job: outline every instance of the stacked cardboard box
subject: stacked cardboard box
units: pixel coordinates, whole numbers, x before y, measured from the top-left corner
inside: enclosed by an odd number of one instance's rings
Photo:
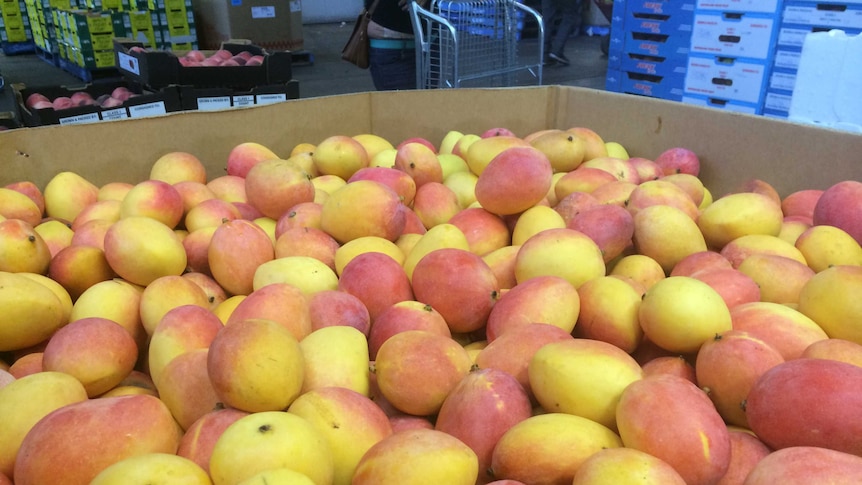
[[[217,49],[221,43],[234,39],[247,39],[255,44],[271,51],[284,50],[298,51],[303,49],[302,20],[302,0],[199,0],[194,3],[199,24],[201,49]]]
[[[152,23],[155,33],[156,48],[164,50],[177,50],[182,51],[198,49],[199,45],[197,30],[192,0],[137,0],[139,9],[151,12],[152,16]]]
[[[610,91],[642,95],[677,101],[682,100],[694,14],[694,0],[657,1],[640,0],[615,0],[611,22],[608,69],[605,88]]]
[[[762,114],[767,83],[775,52],[774,48],[781,21],[782,0],[698,0],[694,16],[694,24],[685,82],[683,102],[755,114]]]
[[[25,3],[33,32],[34,41],[38,53],[47,61],[58,65],[60,49],[60,41],[62,37],[61,27],[57,24],[58,20],[57,10],[62,9],[69,10],[73,9],[86,8],[82,0],[60,0],[25,0]]]
[[[776,43],[774,60],[765,98],[763,114],[767,116],[786,118],[789,112],[798,68],[804,40],[809,33],[839,29],[850,35],[862,33],[862,0],[841,0],[827,3],[810,0],[786,0]]]
[[[29,17],[27,13],[27,6],[23,0],[0,0],[0,44],[2,44],[4,52],[8,54],[19,53],[22,45],[29,45],[32,52],[33,34]]]

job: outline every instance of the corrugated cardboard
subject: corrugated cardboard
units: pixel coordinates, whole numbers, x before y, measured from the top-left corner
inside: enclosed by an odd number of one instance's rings
[[[301,0],[202,0],[195,3],[195,12],[198,23],[199,44],[202,49],[216,49],[225,41],[239,38],[248,39],[253,43],[271,51],[284,50],[301,50],[303,45]]]
[[[783,120],[716,110],[656,99],[574,87],[549,86],[544,87],[412,91],[384,93],[374,92],[294,100],[272,105],[215,112],[185,112],[153,118],[117,121],[95,125],[39,127],[0,132],[0,185],[30,179],[41,187],[58,172],[71,169],[99,185],[113,181],[137,182],[147,178],[153,161],[166,152],[180,150],[192,152],[207,164],[210,178],[224,174],[227,155],[234,146],[245,141],[257,141],[286,156],[298,142],[317,143],[334,134],[375,133],[397,143],[409,137],[422,136],[437,144],[449,130],[478,134],[491,127],[506,127],[521,135],[544,128],[591,127],[607,140],[622,143],[632,155],[653,158],[669,147],[684,146],[694,150],[702,159],[701,179],[716,197],[734,190],[751,177],[770,182],[782,196],[804,188],[825,188],[844,179],[862,180],[862,135],[791,123]]]

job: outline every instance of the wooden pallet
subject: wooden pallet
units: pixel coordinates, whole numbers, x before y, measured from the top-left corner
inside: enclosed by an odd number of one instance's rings
[[[35,52],[38,57],[49,64],[59,68],[59,55],[43,49],[38,46],[35,47]]]
[[[5,55],[10,56],[10,55],[29,54],[34,53],[36,47],[34,41],[27,41],[25,42],[2,42],[2,46],[0,47]]]
[[[60,68],[87,83],[106,80],[115,80],[122,77],[118,69],[114,67],[110,67],[93,69],[84,68],[65,59],[59,58],[59,66]]]

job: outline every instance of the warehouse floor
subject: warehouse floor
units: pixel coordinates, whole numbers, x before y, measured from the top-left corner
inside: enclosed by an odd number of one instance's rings
[[[368,72],[357,68],[340,59],[340,51],[350,32],[352,25],[342,23],[307,24],[303,27],[304,49],[298,52],[294,64],[294,78],[299,80],[301,98],[369,91],[374,89]],[[603,55],[600,47],[601,37],[582,35],[571,39],[567,46],[566,56],[573,61],[570,66],[550,66],[543,69],[543,84],[548,85],[558,84],[603,89],[607,65],[607,56]],[[4,55],[0,52],[0,72],[7,86],[14,83],[22,83],[29,87],[46,86],[75,86],[85,84],[81,79],[47,62],[35,54]],[[527,52],[536,47],[536,38],[522,40],[519,50]],[[2,91],[8,96],[10,89],[6,88]]]

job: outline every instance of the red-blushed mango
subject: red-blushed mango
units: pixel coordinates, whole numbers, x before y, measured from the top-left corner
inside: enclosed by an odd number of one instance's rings
[[[494,273],[501,291],[514,288],[517,284],[514,268],[516,259],[520,246],[516,245],[510,245],[498,249],[486,254],[482,257]]]
[[[744,259],[738,266],[738,270],[747,275],[756,282],[760,290],[760,301],[787,304],[794,304],[798,302],[800,290],[804,285],[815,273],[809,266],[791,258],[776,255],[762,254],[752,254]]]
[[[368,341],[364,334],[352,327],[341,325],[317,329],[300,341],[304,364],[302,388],[300,393],[304,394],[312,390],[328,387],[339,387],[352,390],[365,396],[369,396],[370,378]]]
[[[601,341],[585,339],[573,339],[549,343],[538,349],[530,360],[527,370],[532,391],[541,407],[548,412],[560,412],[584,417],[612,430],[617,428],[615,410],[625,388],[643,377],[641,366],[627,353],[614,345]]]
[[[467,240],[471,252],[483,256],[493,251],[509,245],[511,240],[510,234],[505,222],[499,216],[478,207],[472,207],[460,211],[451,218],[448,222],[461,230]]]
[[[273,283],[262,287],[254,291],[241,301],[231,313],[227,321],[227,325],[249,319],[265,319],[279,324],[289,331],[298,341],[303,339],[312,332],[308,300],[302,292],[295,286],[285,283]]]
[[[862,266],[862,245],[845,231],[837,227],[825,225],[811,226],[800,234],[795,241],[796,248],[800,250],[807,263],[816,273],[833,266],[844,265],[851,265]]]
[[[358,463],[352,485],[401,485],[409,483],[427,483],[457,485],[474,485],[479,475],[477,456],[468,446],[453,436],[438,430],[421,428],[396,432],[380,441],[370,448]]]
[[[622,447],[622,443],[618,435],[604,426],[586,418],[564,413],[546,413],[532,416],[512,426],[499,440],[492,454],[491,475],[497,479],[512,479],[531,484],[570,484],[579,468],[586,459],[603,449]]]
[[[0,388],[0,413],[4,418],[0,424],[0,435],[4,436],[0,444],[0,473],[12,477],[16,457],[22,441],[35,424],[49,413],[66,405],[87,400],[86,390],[78,380],[65,373],[47,371],[12,380]],[[11,378],[11,374],[6,373],[7,378]]]
[[[730,330],[719,334],[704,343],[698,351],[695,364],[697,385],[705,390],[721,416],[727,423],[745,428],[749,427],[745,411],[745,402],[751,388],[760,376],[768,370],[784,361],[782,355],[767,343],[740,330]]]
[[[586,281],[577,291],[580,301],[580,308],[575,329],[578,336],[609,343],[628,353],[634,352],[644,336],[638,318],[638,310],[643,295],[635,289],[636,288],[617,276],[603,276]]]
[[[427,182],[417,189],[415,197],[413,201],[412,209],[426,229],[442,223],[446,223],[456,214],[461,211],[461,205],[456,194],[452,189],[440,182]]]
[[[217,407],[199,418],[183,434],[178,445],[176,454],[193,461],[209,473],[209,462],[212,451],[218,438],[227,427],[241,417],[248,415],[250,413],[231,408]]]
[[[750,277],[737,269],[731,268],[725,268],[723,269],[707,269],[693,273],[691,277],[707,284],[715,290],[721,297],[729,309],[741,304],[761,301],[760,289],[757,283]]]
[[[814,342],[804,349],[801,358],[817,358],[837,360],[862,367],[862,345],[847,340],[835,338],[830,338]]]
[[[435,152],[429,146],[422,143],[412,142],[407,142],[399,145],[396,149],[393,168],[404,172],[412,178],[416,185],[417,189],[428,182],[433,182],[442,183],[443,179],[443,174],[442,167]]]
[[[65,223],[55,219],[49,219],[34,226],[34,230],[41,236],[47,245],[52,258],[63,249],[71,244],[75,232]]]
[[[44,211],[37,206],[36,202],[25,194],[7,187],[0,187],[0,215],[6,219],[18,219],[34,227],[41,222]]]
[[[308,476],[317,485],[331,484],[334,476],[334,464],[330,449],[325,437],[305,419],[296,414],[283,411],[266,411],[254,413],[241,417],[227,427],[218,438],[210,457],[210,475],[214,484],[237,484],[265,470],[286,467]]]
[[[427,330],[445,337],[451,338],[452,334],[443,316],[430,305],[425,303],[413,300],[404,300],[395,303],[381,311],[374,320],[368,335],[369,355],[370,359],[374,360],[380,347],[388,338],[397,333],[408,330]]]
[[[184,214],[184,204],[182,196],[170,183],[152,179],[140,182],[134,185],[122,200],[120,207],[120,217],[124,218],[136,216],[150,217],[173,229],[177,227]]]
[[[368,166],[370,159],[363,145],[353,138],[342,135],[332,135],[318,143],[311,156],[314,166],[320,175],[335,175],[346,181],[357,171]]]
[[[810,318],[822,328],[829,337],[846,339],[857,343],[862,344],[862,301],[859,297],[862,291],[862,266],[844,265],[830,267],[818,273],[809,279],[799,292],[798,310]]]
[[[459,439],[471,448],[477,454],[479,465],[479,483],[492,479],[487,473],[491,465],[493,450],[501,436],[513,426],[531,416],[532,408],[528,395],[515,377],[501,370],[493,369],[480,369],[470,373],[460,381],[445,399],[435,421],[435,429],[445,432]]]
[[[659,179],[646,181],[640,184],[632,191],[625,207],[635,216],[644,209],[657,205],[673,207],[681,211],[693,221],[697,220],[699,213],[698,207],[686,191],[677,185],[667,181]]]
[[[628,163],[626,159],[622,159],[615,156],[608,156],[606,157],[599,157],[584,161],[582,164],[583,168],[597,168],[613,174],[617,181],[629,183],[635,185],[640,184],[639,176],[636,170]]]
[[[862,368],[851,364],[825,359],[795,359],[773,367],[759,378],[749,392],[746,403],[746,414],[750,427],[764,443],[775,449],[797,446],[817,446],[862,456],[862,440],[858,439],[862,431],[862,396],[858,391],[862,377]]]
[[[697,272],[709,269],[728,269],[733,267],[729,260],[719,252],[711,250],[706,250],[690,254],[678,262],[672,269],[668,276],[690,276]]]
[[[340,246],[338,242],[328,234],[319,229],[310,227],[298,227],[285,230],[277,237],[275,245],[275,258],[302,256],[314,258],[329,266],[334,272],[336,268],[335,264],[336,254]]]
[[[512,245],[520,245],[532,236],[544,230],[554,228],[561,228],[566,226],[566,222],[558,212],[551,206],[537,205],[525,211],[519,215],[511,231],[511,241]]]
[[[53,176],[42,190],[45,201],[45,215],[49,217],[72,222],[82,209],[98,200],[99,188],[91,182],[75,172],[63,171]]]
[[[516,280],[520,283],[537,276],[552,275],[564,278],[576,288],[590,279],[605,275],[606,268],[601,251],[597,244],[585,234],[568,228],[562,228],[543,231],[529,238],[521,247],[516,258],[515,267]],[[571,264],[575,260],[579,264]]]
[[[157,386],[158,396],[166,405],[183,430],[187,429],[198,419],[216,407],[220,401],[216,395],[209,377],[207,365],[208,349],[195,349],[176,356],[163,369]]]
[[[47,274],[52,257],[50,249],[45,241],[32,225],[20,219],[7,219],[0,221],[0,244],[3,248],[3,252],[0,256],[0,271],[16,273],[21,272],[29,272],[39,274]]]
[[[768,447],[748,429],[730,426],[728,428],[731,445],[731,457],[730,464],[726,473],[715,485],[742,485],[748,475],[758,462],[770,454],[773,451]]]
[[[116,322],[104,318],[93,317],[77,320],[66,325],[53,334],[44,349],[42,363],[44,369],[48,371],[64,372],[77,378],[82,384],[90,397],[95,397],[109,390],[121,382],[133,369],[138,359],[138,347],[132,336]]]
[[[674,173],[676,174],[665,175],[659,178],[662,180],[673,183],[683,189],[691,197],[693,202],[699,207],[705,198],[705,187],[702,181],[697,177],[693,175],[684,173]],[[645,180],[651,180],[654,178],[650,177]]]
[[[221,402],[228,406],[250,412],[259,412],[285,409],[299,394],[302,387],[304,366],[302,352],[298,341],[291,332],[278,323],[263,319],[247,319],[231,323],[222,328],[210,344],[207,368],[215,392]]]
[[[390,256],[379,252],[366,252],[356,256],[345,265],[342,271],[338,282],[337,289],[348,293],[356,297],[363,302],[367,309],[372,322],[387,308],[396,303],[414,299],[414,292],[403,266]]]
[[[278,158],[276,154],[267,147],[259,143],[253,142],[243,142],[233,147],[229,152],[226,164],[226,175],[244,178],[250,169],[256,164],[262,161]]]
[[[372,446],[392,434],[392,428],[388,418],[381,408],[367,396],[343,387],[332,386],[311,390],[304,393],[291,404],[287,411],[305,419],[324,436],[329,445],[333,459],[334,469],[333,485],[349,485],[361,458]]]
[[[517,147],[529,146],[529,142],[514,136],[494,136],[471,140],[471,138],[463,138],[459,144],[466,144],[466,150],[459,154],[466,162],[471,173],[477,176],[481,175],[490,162],[503,151],[509,148],[519,146]]]
[[[728,429],[706,394],[694,384],[686,379],[671,375],[654,375],[632,383],[622,394],[616,414],[620,435],[625,446],[648,453],[667,462],[691,485],[715,484],[726,472],[731,460],[731,446]]]
[[[658,262],[667,275],[682,260],[689,255],[707,250],[706,243],[694,220],[681,210],[669,205],[652,205],[639,210],[634,217],[634,228],[633,239],[634,247],[637,253],[651,257]]]
[[[618,205],[606,204],[601,204],[585,210],[566,222],[566,227],[576,230],[585,234],[593,240],[601,250],[605,263],[609,263],[613,259],[619,257],[626,249],[631,247],[633,243],[634,227],[634,221],[630,212]]]
[[[156,327],[167,312],[176,307],[188,304],[196,305],[205,308],[209,307],[206,293],[199,285],[179,275],[167,275],[155,279],[142,290],[140,304],[141,322],[148,334],[152,335]]]
[[[499,296],[499,290],[495,275],[481,257],[469,251],[456,248],[444,248],[430,252],[418,262],[413,271],[412,280],[413,293],[418,301],[429,304],[442,315],[453,333],[465,333],[474,331],[484,327],[491,311]]]
[[[476,364],[480,369],[495,368],[513,375],[533,399],[533,393],[528,372],[528,366],[534,354],[546,344],[553,342],[573,340],[571,333],[554,325],[542,323],[527,323],[513,328],[487,344],[475,357]]]
[[[320,218],[321,229],[328,233],[342,244],[363,236],[377,236],[394,242],[402,233],[405,225],[405,217],[399,195],[387,185],[371,180],[358,180],[345,185],[334,192],[322,203]]]
[[[780,205],[767,196],[751,192],[741,192],[726,195],[717,199],[702,211],[696,222],[703,234],[709,248],[719,250],[732,240],[745,235],[758,234],[777,236],[781,228],[783,217]]]
[[[732,325],[735,330],[743,330],[767,343],[781,353],[785,360],[791,360],[799,357],[807,346],[817,341],[827,339],[827,335],[821,327],[811,319],[797,310],[786,305],[768,302],[755,302],[740,305],[731,310]]]
[[[838,227],[852,236],[862,246],[862,222],[858,216],[857,208],[862,197],[862,182],[851,180],[846,180],[835,184],[826,189],[817,200],[812,216],[813,225],[828,225]]]
[[[184,181],[192,181],[200,183],[206,183],[207,177],[206,168],[199,158],[189,152],[176,151],[166,153],[155,160],[150,168],[149,178],[163,181],[172,184]]]
[[[153,381],[158,382],[161,373],[165,366],[175,357],[191,350],[208,348],[213,338],[223,326],[220,320],[208,309],[195,305],[182,305],[170,310],[163,316],[149,340],[147,351],[147,369]]]
[[[170,275],[181,275],[187,267],[187,257],[181,240],[171,228],[152,218],[141,216],[130,216],[111,224],[104,236],[104,250],[106,259],[113,270],[125,280],[144,287],[159,277]]]
[[[108,263],[103,250],[97,247],[81,245],[72,245],[59,250],[51,259],[48,270],[48,275],[55,281],[62,285],[72,299],[76,300],[89,287],[99,282],[109,280],[117,276]]]
[[[642,286],[646,290],[650,288],[655,283],[666,277],[665,272],[657,261],[648,256],[639,254],[630,254],[622,257],[610,265],[609,275],[618,277],[629,278]]]
[[[656,283],[645,293],[638,310],[638,318],[645,335],[653,342],[662,348],[672,352],[689,353],[697,351],[703,343],[719,333],[732,329],[732,322],[730,312],[720,295],[712,287],[694,278],[682,276],[667,277]]]
[[[325,290],[312,295],[309,299],[309,314],[311,321],[312,331],[322,328],[341,325],[354,327],[367,337],[370,331],[371,322],[369,313],[363,302],[355,296],[346,292],[335,290]]]
[[[558,204],[568,197],[575,193],[590,194],[599,187],[617,181],[617,179],[614,175],[604,170],[598,168],[588,167],[580,167],[559,177],[553,185],[554,196],[558,199]]]
[[[647,377],[658,374],[670,374],[687,379],[697,385],[696,372],[694,367],[684,356],[663,355],[651,358],[642,364],[643,376]]]
[[[819,198],[823,194],[824,190],[818,189],[801,189],[787,195],[782,199],[781,206],[785,217],[801,216],[813,220],[814,209]]]
[[[175,453],[182,432],[167,408],[158,398],[144,394],[83,401],[67,405],[49,414],[34,425],[23,441],[16,460],[13,480],[15,484],[32,485],[49,483],[58,485],[87,484],[101,471],[114,463],[129,457],[149,453]]]
[[[559,130],[553,130],[536,137],[530,141],[531,145],[546,155],[550,162],[554,172],[569,172],[577,168],[584,161],[585,147],[586,149],[584,140],[571,133]]]
[[[487,341],[492,342],[505,333],[516,328],[534,323],[543,323],[556,326],[568,333],[572,332],[577,322],[580,310],[580,297],[577,289],[567,280],[558,276],[546,275],[529,278],[502,294],[489,314],[486,329]]]
[[[656,457],[635,449],[622,447],[603,449],[593,454],[583,462],[574,475],[572,485],[685,485],[685,481],[671,465]]]
[[[50,337],[55,331],[68,323],[67,312],[62,302],[50,288],[34,280],[16,273],[0,271],[0,305],[4,309],[3,324],[0,328],[0,351],[20,350],[41,343]]]
[[[654,159],[655,163],[659,165],[664,175],[668,175],[676,173],[683,173],[698,176],[700,172],[700,160],[696,153],[690,149],[683,147],[672,147],[662,152]]]
[[[731,262],[732,267],[736,268],[748,257],[754,254],[769,254],[783,256],[793,259],[804,264],[808,264],[801,252],[792,244],[776,236],[764,234],[749,234],[734,239],[727,243],[719,252]]]
[[[277,159],[272,159],[260,162],[250,169],[245,178],[245,186],[249,204],[266,216],[277,220],[292,207],[300,203],[314,201],[314,186],[308,174],[285,160]]]
[[[212,236],[208,250],[208,256],[211,272],[214,279],[231,295],[249,295],[253,290],[253,279],[258,266],[274,258],[274,246],[268,234],[262,229],[251,221],[239,219],[224,223],[218,227]],[[239,253],[244,256],[238,258]]]
[[[744,485],[770,485],[779,483],[783,485],[808,485],[818,483],[827,483],[831,485],[854,485],[859,483],[862,478],[862,458],[854,455],[820,447],[806,446],[797,446],[774,451],[759,461],[746,478]]]
[[[582,126],[575,126],[567,129],[566,131],[574,134],[583,140],[585,144],[584,160],[588,160],[599,157],[608,156],[608,153],[606,144],[602,137],[595,131],[589,128]]]
[[[385,341],[378,350],[375,361],[376,382],[383,396],[398,410],[412,415],[423,416],[436,414],[451,391],[468,373],[472,366],[472,360],[466,350],[453,339],[423,330],[410,330],[397,333]]]
[[[517,214],[526,210],[543,200],[551,186],[552,178],[552,168],[548,159],[543,153],[533,147],[512,147],[504,150],[494,157],[480,174],[475,189],[476,200],[482,207],[490,212],[501,215]]]

